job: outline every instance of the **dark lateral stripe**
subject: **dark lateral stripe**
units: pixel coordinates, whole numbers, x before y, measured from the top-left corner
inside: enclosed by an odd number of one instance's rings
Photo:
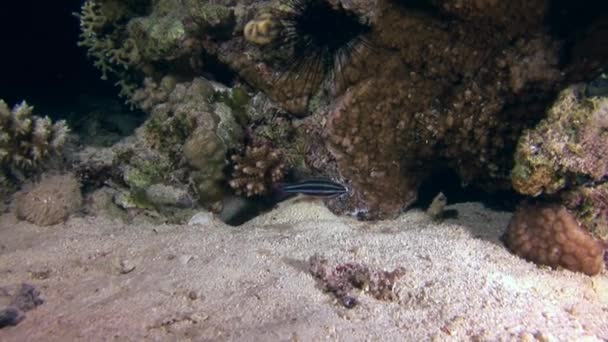
[[[294,184],[288,184],[283,186],[283,190],[287,193],[300,193],[309,195],[324,196],[329,196],[333,195],[342,194],[346,192],[346,188],[340,184],[332,182],[326,181],[313,180],[311,181],[306,181]]]

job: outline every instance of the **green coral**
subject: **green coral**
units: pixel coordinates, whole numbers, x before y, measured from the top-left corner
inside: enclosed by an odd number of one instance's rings
[[[132,19],[128,26],[128,31],[134,42],[143,59],[147,61],[155,61],[167,59],[177,58],[180,54],[181,49],[179,49],[186,37],[186,32],[183,23],[179,20],[173,17],[162,17],[151,16]]]
[[[185,7],[190,16],[203,30],[214,29],[215,31],[228,33],[230,32],[235,23],[235,18],[234,11],[226,6],[195,0],[187,0],[185,3]]]
[[[125,70],[138,63],[141,58],[138,50],[133,39],[125,38],[125,25],[118,24],[131,13],[128,9],[111,1],[103,1],[89,0],[83,3],[80,14],[75,14],[80,20],[80,25],[81,29],[80,38],[78,45],[87,48],[87,55],[94,59],[94,66],[98,68],[102,73],[102,79],[107,79],[109,74],[123,74]]]
[[[542,193],[553,194],[563,189],[571,188],[591,182],[598,182],[605,178],[608,174],[608,99],[601,97],[584,97],[584,85],[574,85],[561,92],[558,98],[548,112],[547,117],[540,122],[537,126],[524,132],[519,140],[515,156],[515,165],[511,174],[512,184],[517,191],[523,194],[536,196]]]
[[[33,172],[42,167],[42,163],[61,150],[66,140],[69,130],[64,120],[53,123],[48,116],[42,117],[32,115],[34,109],[24,101],[17,105],[11,110],[4,101],[0,99],[0,178],[6,179],[8,175],[13,177],[22,178],[25,174]]]
[[[146,10],[148,1],[144,0],[133,1],[103,0],[87,0],[82,5],[81,12],[73,14],[79,18],[81,31],[78,45],[87,49],[87,55],[94,60],[93,65],[101,71],[103,80],[107,80],[111,74],[118,79],[115,84],[120,87],[122,96],[129,98],[135,89],[134,75],[127,71],[133,69],[142,62],[142,57],[135,40],[127,35],[126,19],[132,15]]]
[[[159,92],[160,86],[148,79],[145,83],[147,87],[137,92],[137,101],[145,106],[152,114],[140,132],[140,137],[153,149],[167,155],[174,164],[187,168],[188,182],[202,204],[210,204],[221,200],[225,192],[225,178],[224,169],[227,164],[226,153],[238,145],[242,137],[242,127],[236,118],[232,107],[237,108],[243,104],[235,105],[237,99],[242,99],[242,95],[232,96],[233,91],[227,88],[218,88],[203,78],[196,78],[192,82],[178,83],[170,93]],[[226,96],[219,96],[219,91]]]
[[[224,104],[228,106],[232,112],[234,117],[239,123],[243,124],[247,122],[248,118],[247,110],[249,106],[251,99],[250,95],[248,94],[246,90],[240,87],[235,87],[233,88],[222,88],[215,90],[212,100],[215,102],[219,102]]]

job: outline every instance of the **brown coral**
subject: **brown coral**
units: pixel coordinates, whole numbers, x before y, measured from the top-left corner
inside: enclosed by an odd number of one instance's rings
[[[526,204],[518,208],[511,220],[504,238],[509,249],[519,256],[536,263],[553,267],[560,266],[572,271],[582,272],[589,275],[595,275],[603,269],[604,244],[590,235],[563,206],[554,204]]]
[[[473,34],[474,26],[459,26],[455,23],[444,25],[431,19],[413,15],[396,7],[386,9],[371,41],[376,45],[397,47],[398,53],[379,51],[367,60],[351,63],[344,73],[351,84],[342,96],[337,97],[326,111],[326,125],[322,128],[328,148],[335,160],[341,175],[352,183],[353,195],[339,212],[357,213],[360,218],[392,218],[415,200],[419,186],[432,169],[449,168],[457,172],[463,184],[474,183],[489,190],[510,188],[509,170],[513,167],[511,153],[522,130],[534,124],[543,113],[547,96],[559,81],[557,65],[558,47],[549,36],[537,33],[524,36],[514,45],[499,37],[493,37],[496,27],[486,26],[480,34]],[[544,95],[527,98],[529,92]]]
[[[391,301],[398,298],[394,286],[397,280],[405,274],[405,268],[399,267],[392,271],[385,271],[371,268],[367,265],[353,262],[343,263],[330,267],[328,265],[328,260],[319,255],[315,254],[309,258],[309,271],[319,282],[322,289],[335,295],[338,300],[347,308],[351,308],[358,304],[358,300],[352,292],[356,288],[361,289],[370,294],[378,300]]]
[[[285,170],[285,165],[282,154],[276,150],[268,143],[259,143],[252,146],[248,146],[245,151],[244,155],[233,155],[231,158],[234,164],[234,170],[232,174],[232,179],[229,183],[231,187],[235,190],[237,194],[243,194],[249,197],[267,193],[272,186],[282,180]]]
[[[57,224],[64,221],[82,205],[82,197],[78,180],[71,174],[64,175],[54,175],[45,177],[30,190],[25,190],[16,195],[15,210],[16,216],[20,219],[26,220],[40,226],[45,226]]]

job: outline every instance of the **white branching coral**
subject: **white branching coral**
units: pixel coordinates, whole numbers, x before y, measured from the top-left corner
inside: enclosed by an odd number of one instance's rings
[[[0,99],[0,173],[12,172],[10,173],[33,171],[46,158],[59,151],[65,143],[69,130],[64,120],[53,123],[49,117],[40,117],[32,115],[33,108],[24,101],[17,105],[11,110],[4,101]]]

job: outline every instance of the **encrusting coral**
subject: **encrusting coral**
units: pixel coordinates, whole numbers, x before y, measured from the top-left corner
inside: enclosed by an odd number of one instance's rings
[[[234,154],[231,158],[234,165],[233,168],[232,178],[229,182],[230,186],[239,194],[250,196],[266,194],[279,182],[283,179],[286,167],[281,154],[268,143],[261,142],[252,146],[247,146],[243,155]]]
[[[565,207],[555,204],[524,204],[518,208],[510,222],[504,237],[505,242],[509,249],[519,256],[536,263],[553,267],[560,266],[572,271],[582,272],[589,275],[596,275],[604,269],[604,255],[606,246],[603,242],[591,236],[586,229],[579,224],[571,213]]]
[[[586,186],[580,186],[570,190],[560,193],[559,198],[560,202],[571,212],[575,215],[580,224],[595,238],[608,242],[608,181],[598,185]]]
[[[80,183],[73,174],[67,174],[63,175],[55,175],[45,176],[38,182],[29,189],[25,189],[21,191],[16,195],[15,204],[15,212],[17,217],[40,226],[46,226],[60,223],[64,221],[73,213],[81,207],[82,203],[82,197],[80,189]]]
[[[48,116],[42,117],[33,115],[33,108],[24,101],[17,105],[11,110],[4,101],[0,99],[0,176],[8,178],[16,178],[23,181],[24,176],[39,169],[44,161],[60,152],[66,141],[69,130],[64,120],[53,123]]]
[[[111,187],[114,194],[111,200],[131,217],[144,213],[149,217],[159,217],[155,222],[182,222],[191,211],[201,207],[215,211],[221,210],[223,198],[230,192],[224,170],[230,164],[227,155],[228,151],[236,149],[242,138],[242,128],[238,122],[242,104],[248,101],[239,91],[201,77],[188,81],[179,81],[169,74],[158,81],[147,77],[144,87],[137,90],[131,99],[133,103],[148,113],[149,117],[133,136],[105,149],[89,148],[76,156],[75,166],[76,172],[87,188],[97,188],[102,184]]]
[[[542,194],[553,194],[559,191],[588,183],[601,181],[608,176],[608,139],[605,134],[608,129],[608,98],[602,97],[586,97],[584,92],[585,86],[578,84],[570,87],[562,91],[545,118],[535,127],[524,132],[519,141],[515,155],[515,165],[511,177],[514,189],[523,194],[535,196]]]

